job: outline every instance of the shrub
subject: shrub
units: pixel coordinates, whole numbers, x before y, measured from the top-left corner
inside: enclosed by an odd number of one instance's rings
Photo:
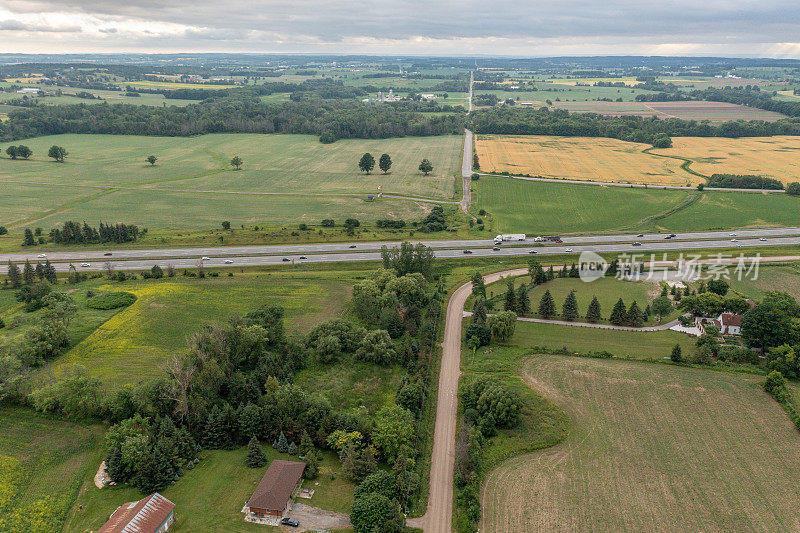
[[[138,298],[132,293],[121,291],[117,292],[104,293],[96,296],[87,301],[87,306],[94,309],[108,310],[126,307],[134,303]]]

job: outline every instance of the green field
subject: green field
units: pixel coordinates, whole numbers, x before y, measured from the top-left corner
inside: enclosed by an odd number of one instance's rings
[[[174,532],[248,532],[273,531],[269,527],[244,522],[241,510],[265,472],[267,467],[251,469],[245,466],[246,446],[232,451],[221,450],[205,451],[198,466],[173,485],[164,490],[162,494],[176,504]],[[93,484],[91,478],[86,480],[64,527],[65,532],[86,533],[97,530],[120,504],[140,499],[144,496],[135,489],[111,487],[99,490]],[[320,468],[320,476],[312,482],[306,481],[305,485],[313,487],[315,491],[313,498],[301,502],[318,507],[339,512],[347,512],[352,502],[353,485],[342,477],[338,459],[333,453],[324,453]],[[270,460],[277,458],[287,459],[286,454],[280,454],[267,445],[264,450]]]
[[[322,219],[355,216],[368,220],[390,217],[421,217],[427,207],[414,201],[385,199],[369,204],[363,199],[382,185],[384,193],[449,200],[457,196],[463,138],[459,136],[423,137],[374,140],[343,140],[329,145],[321,144],[314,136],[294,135],[219,134],[186,138],[95,135],[58,135],[25,140],[34,153],[31,161],[0,159],[0,181],[29,183],[6,183],[0,193],[0,203],[6,207],[0,215],[0,224],[8,226],[38,223],[48,226],[69,218],[119,220],[151,227],[207,228],[217,226],[223,218],[235,223],[318,222]],[[384,152],[391,154],[394,166],[387,176],[378,170],[369,176],[359,172],[357,164],[363,152],[372,152],[376,159]],[[45,156],[53,143],[64,147],[70,152],[65,164],[54,163]],[[422,158],[430,158],[435,170],[426,178],[417,168]],[[244,159],[243,171],[234,171],[228,163],[233,154]],[[144,161],[150,153],[160,158],[152,167]],[[133,189],[103,190],[106,185]],[[269,196],[275,193],[289,193],[300,196]],[[359,197],[335,194],[364,195]]]
[[[112,389],[124,384],[140,382],[163,374],[162,364],[174,355],[188,349],[186,339],[204,323],[224,320],[232,314],[242,315],[264,304],[279,305],[285,309],[287,331],[307,332],[313,325],[343,313],[344,305],[349,298],[350,287],[358,273],[331,270],[324,272],[265,272],[240,274],[203,279],[177,277],[159,280],[136,280],[119,283],[94,280],[80,284],[78,289],[82,294],[88,289],[112,291],[124,290],[136,294],[138,301],[118,313],[93,311],[113,316],[102,324],[95,322],[93,331],[84,331],[84,338],[66,353],[40,372],[44,375],[51,373],[58,375],[76,365],[84,366],[91,375],[99,377],[106,387]],[[84,322],[76,318],[72,324],[77,327]],[[1,291],[2,295],[10,295],[12,291]]]
[[[99,425],[76,424],[38,415],[27,409],[15,408],[0,408],[0,531],[6,532],[47,533],[59,531],[85,479],[90,483],[99,463],[97,459],[105,428]]]
[[[601,232],[627,230],[650,231],[690,231],[777,226],[800,226],[800,201],[790,196],[729,192],[705,192],[701,194],[691,191],[595,186],[519,180],[513,178],[485,176],[472,184],[473,191],[472,212],[477,215],[478,209],[484,209],[489,213],[496,232],[525,232],[531,234]]]
[[[508,460],[487,475],[481,496],[483,516],[480,531],[629,531],[662,530],[697,531],[794,530],[800,526],[795,510],[800,504],[800,489],[795,482],[800,473],[800,435],[780,406],[759,387],[762,378],[700,369],[644,363],[556,356],[534,356],[521,364],[522,380],[570,414],[569,433],[565,440],[554,447]]]

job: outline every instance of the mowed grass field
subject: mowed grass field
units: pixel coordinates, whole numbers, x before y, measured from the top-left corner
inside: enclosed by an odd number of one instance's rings
[[[63,421],[39,415],[28,409],[3,407],[0,410],[0,531],[16,533],[47,533],[60,531],[63,523],[85,480],[90,482],[99,465],[98,451],[102,444],[105,428],[100,425],[81,424]]]
[[[799,530],[800,520],[795,510],[800,506],[800,435],[779,405],[761,389],[759,377],[691,368],[621,361],[555,356],[533,356],[522,368],[523,381],[571,415],[567,439],[552,448],[510,459],[488,474],[482,493],[483,518],[480,531],[736,531]]]
[[[43,220],[43,225],[67,219],[121,221],[154,227],[213,227],[226,218],[234,223],[308,221],[359,215],[367,221],[394,215],[410,218],[424,214],[425,209],[414,201],[382,199],[392,205],[365,202],[363,197],[339,196],[335,194],[364,195],[376,192],[380,185],[384,193],[449,200],[456,196],[462,151],[463,136],[419,137],[373,140],[343,140],[326,146],[310,135],[217,134],[186,138],[96,135],[57,135],[25,140],[35,155],[28,161],[0,158],[0,206],[0,224],[8,226]],[[369,176],[359,172],[358,161],[364,152],[371,152],[377,161],[382,153],[389,153],[394,163],[386,176],[377,169]],[[70,152],[65,164],[56,163],[45,156],[53,143],[64,147]],[[423,157],[431,161],[435,170],[427,177],[417,169]],[[228,163],[235,154],[244,159],[243,169],[235,172]],[[155,167],[144,161],[150,154],[159,157]],[[270,196],[276,193],[296,196]],[[109,186],[125,189],[103,189]]]
[[[797,198],[776,194],[730,192],[674,190],[598,186],[521,180],[512,178],[484,176],[473,184],[473,197],[471,208],[476,216],[480,209],[486,209],[497,233],[525,232],[531,234],[559,234],[589,232],[607,232],[623,230],[652,231],[683,231],[800,225],[800,203]]]
[[[164,363],[177,354],[188,350],[186,340],[206,322],[221,322],[235,314],[242,315],[262,305],[278,305],[284,307],[286,330],[303,333],[319,323],[342,314],[357,272],[331,270],[323,272],[266,272],[239,274],[203,279],[177,277],[158,280],[134,280],[121,283],[98,280],[81,284],[79,290],[82,294],[88,289],[107,291],[128,291],[139,297],[135,303],[117,313],[88,334],[65,354],[40,371],[42,378],[51,375],[58,377],[76,365],[84,366],[90,375],[96,376],[110,389],[147,380],[162,375]]]
[[[656,153],[687,158],[693,161],[691,168],[700,173],[709,176],[714,173],[755,174],[774,178],[786,183],[800,180],[800,136],[776,136],[774,137],[745,137],[736,139],[722,138],[674,137],[672,148],[653,150]]]
[[[581,180],[628,183],[643,183],[653,185],[692,185],[700,183],[702,179],[683,170],[679,160],[654,156],[641,152],[650,145],[604,138],[534,136],[477,135],[476,150],[483,171],[496,173],[503,172],[569,180]]]

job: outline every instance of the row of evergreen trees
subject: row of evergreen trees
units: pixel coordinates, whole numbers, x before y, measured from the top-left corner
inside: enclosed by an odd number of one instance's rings
[[[17,264],[11,261],[8,262],[8,275],[6,282],[10,284],[12,288],[19,288],[24,285],[32,285],[45,279],[52,284],[57,284],[57,279],[55,267],[47,259],[44,264],[38,261],[35,267],[27,259],[21,271]]]

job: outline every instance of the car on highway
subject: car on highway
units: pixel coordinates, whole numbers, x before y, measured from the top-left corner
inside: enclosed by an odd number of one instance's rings
[[[768,240],[764,237],[761,237],[759,240],[760,241],[765,242]]]
[[[290,260],[290,259],[285,257],[281,259],[283,260],[281,261],[285,262],[289,262]]]
[[[300,256],[299,259],[302,260],[307,260],[307,257],[305,256]]]
[[[466,249],[461,253],[466,254],[471,254],[473,253],[472,250]]]
[[[571,248],[566,248],[565,252],[566,251],[567,252],[571,252],[575,251]]]
[[[531,254],[536,254],[539,253],[535,250],[529,250],[528,253]]]
[[[106,252],[102,255],[107,256],[111,256],[113,255],[112,252]]]
[[[737,236],[737,233],[731,233],[728,235],[733,237]]]
[[[46,258],[46,254],[42,253],[41,253],[37,255],[37,258]]]
[[[500,248],[496,246],[491,249],[494,251],[499,251],[500,249]]]
[[[204,256],[200,259],[203,261],[209,261],[210,259],[210,257],[206,256]]]
[[[637,242],[632,243],[632,246],[642,246],[642,243],[637,241]]]
[[[281,520],[281,524],[284,525],[292,527],[298,527],[299,525],[299,521],[293,518],[289,517],[285,517]]]
[[[234,261],[230,259],[227,259],[223,262],[226,264],[232,264]]]
[[[354,249],[358,247],[354,244],[349,246],[350,249]]]
[[[86,267],[90,267],[90,264],[88,263],[81,263],[81,265],[79,266],[86,268]]]
[[[638,234],[637,237],[640,238],[644,237],[644,234]]]
[[[739,241],[735,238],[731,239],[731,242],[737,242]]]

